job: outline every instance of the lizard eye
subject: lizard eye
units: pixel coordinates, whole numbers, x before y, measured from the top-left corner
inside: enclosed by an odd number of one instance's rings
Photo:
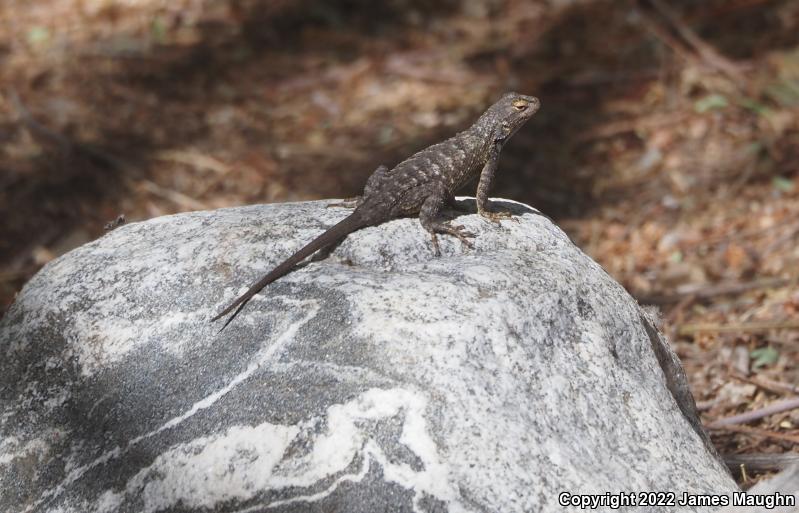
[[[527,101],[521,100],[515,100],[512,105],[515,109],[519,111],[523,111],[527,109],[528,105]]]

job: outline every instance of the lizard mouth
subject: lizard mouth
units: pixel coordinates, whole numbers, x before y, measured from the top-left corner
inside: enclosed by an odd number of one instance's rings
[[[540,100],[536,97],[530,96],[523,96],[523,99],[527,101],[529,105],[525,113],[527,117],[530,117],[536,113],[539,109],[541,104]]]

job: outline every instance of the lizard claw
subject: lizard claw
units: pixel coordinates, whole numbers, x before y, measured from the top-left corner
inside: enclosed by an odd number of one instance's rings
[[[351,209],[356,208],[361,197],[354,197],[352,198],[346,198],[340,202],[327,204],[325,208],[335,208],[337,207]]]
[[[433,246],[434,256],[436,257],[440,257],[441,255],[438,239],[438,238],[435,232],[431,233],[431,237]]]
[[[447,233],[458,238],[464,246],[465,246],[473,250],[474,246],[468,239],[477,237],[474,233],[465,230],[465,227],[462,225],[457,225],[453,226],[448,224],[444,224],[446,234]]]
[[[512,213],[504,211],[496,212],[484,210],[479,212],[480,215],[489,221],[501,226],[501,220],[510,220],[514,221],[518,223],[520,221]]]
[[[437,234],[446,234],[451,235],[459,239],[463,245],[473,250],[474,246],[468,238],[474,238],[477,236],[473,233],[465,230],[464,225],[452,225],[448,223],[437,223],[433,226],[428,228],[430,230],[434,253],[435,256],[440,257],[441,255]]]

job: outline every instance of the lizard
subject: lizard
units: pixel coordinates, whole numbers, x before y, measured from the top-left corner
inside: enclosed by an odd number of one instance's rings
[[[510,137],[537,112],[541,102],[535,97],[510,92],[505,94],[485,111],[469,128],[444,141],[425,148],[404,160],[391,169],[383,165],[377,168],[367,180],[362,195],[345,202],[344,206],[354,207],[353,212],[290,256],[253,285],[244,293],[213,318],[213,322],[232,312],[220,331],[227,327],[249,301],[266,286],[292,271],[295,266],[317,251],[333,245],[351,233],[365,227],[378,225],[395,218],[417,215],[423,228],[431,235],[434,254],[440,256],[438,233],[457,237],[467,248],[473,248],[470,238],[476,237],[462,226],[443,221],[439,215],[445,203],[453,204],[455,192],[479,175],[476,197],[478,214],[499,225],[502,219],[513,218],[509,212],[494,212],[489,209],[488,194],[496,171],[501,150]]]

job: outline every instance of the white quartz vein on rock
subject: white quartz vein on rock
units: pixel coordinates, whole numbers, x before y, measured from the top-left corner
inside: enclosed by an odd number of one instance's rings
[[[257,505],[239,511],[243,512],[298,502],[314,502],[326,497],[345,481],[357,482],[364,478],[372,459],[381,466],[386,479],[417,492],[417,501],[423,492],[447,502],[453,512],[467,511],[459,502],[459,492],[452,487],[448,464],[441,460],[425,419],[427,401],[423,394],[403,389],[370,389],[348,403],[329,406],[326,416],[327,430],[313,440],[311,452],[298,458],[282,458],[294,438],[308,426],[317,423],[316,417],[305,421],[303,426],[287,426],[264,423],[253,427],[236,425],[220,435],[199,438],[171,448],[157,457],[154,462],[129,479],[123,492],[106,491],[89,510],[95,513],[108,513],[116,510],[127,497],[142,497],[144,501],[143,513],[152,513],[180,504],[194,508],[213,508],[216,504],[236,499],[241,502],[251,499],[268,490],[293,487],[308,488],[343,471],[361,454],[363,460],[357,473],[339,476],[332,485],[320,492]],[[422,461],[422,470],[415,470],[406,464],[390,462],[380,447],[358,423],[362,420],[379,420],[401,414],[404,418],[400,441]]]
[[[182,414],[167,421],[156,429],[132,439],[123,447],[117,447],[105,453],[88,464],[70,470],[67,476],[58,486],[44,492],[41,499],[26,511],[30,511],[45,501],[57,497],[68,487],[80,479],[86,472],[120,457],[144,440],[153,437],[166,430],[175,427],[200,411],[210,407],[229,392],[252,376],[261,366],[272,358],[278,351],[283,350],[288,343],[292,341],[300,327],[306,323],[318,313],[318,306],[311,301],[298,301],[287,298],[288,303],[307,313],[304,317],[293,323],[268,346],[263,348],[243,372],[234,376],[225,386],[199,401],[195,403]]]

